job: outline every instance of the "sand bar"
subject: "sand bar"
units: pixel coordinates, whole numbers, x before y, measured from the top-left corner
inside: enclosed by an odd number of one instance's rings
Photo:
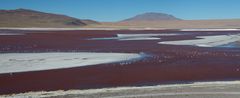
[[[180,29],[180,31],[239,31],[240,29]]]
[[[234,35],[225,35],[209,36],[199,36],[195,37],[200,39],[187,40],[171,41],[167,41],[159,42],[159,44],[163,44],[176,45],[189,45],[203,47],[214,47],[223,45],[238,41],[240,41],[240,35],[238,34]]]
[[[115,40],[124,41],[143,40],[157,40],[162,39],[158,37],[165,36],[176,36],[181,34],[169,33],[170,34],[164,33],[160,34],[156,33],[151,33],[153,34],[117,34],[117,37],[102,38],[91,38],[91,40]]]
[[[0,55],[0,74],[7,73],[23,72],[34,71],[46,70],[55,69],[69,68],[76,67],[84,66],[101,64],[108,63],[119,62],[134,59],[142,57],[141,56],[137,54],[117,53],[86,53],[82,52],[84,53],[5,53]]]

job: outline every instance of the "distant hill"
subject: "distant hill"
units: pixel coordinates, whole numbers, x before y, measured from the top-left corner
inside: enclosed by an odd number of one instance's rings
[[[134,16],[134,17],[124,20],[123,21],[123,22],[130,21],[154,21],[169,20],[182,20],[180,19],[175,17],[175,16],[163,13],[159,13],[149,12],[151,13],[146,13]]]
[[[239,29],[240,27],[240,19],[216,19],[214,20],[182,20],[164,21],[161,20],[157,21],[133,21],[115,22],[108,22],[102,23],[99,25],[93,25],[90,27],[107,28],[118,28],[122,29],[135,28],[142,28],[149,29],[153,28],[164,29],[231,29],[235,28]]]
[[[18,9],[14,10],[0,10],[0,27],[75,27],[84,26],[92,24],[98,24],[98,22],[91,20],[82,20],[64,15],[55,14],[42,12],[26,9]]]
[[[93,20],[87,19],[81,19],[82,22],[88,25],[95,24],[99,24],[101,23]]]

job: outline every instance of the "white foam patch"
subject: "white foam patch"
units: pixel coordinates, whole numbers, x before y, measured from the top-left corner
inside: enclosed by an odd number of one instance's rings
[[[228,44],[233,42],[240,41],[240,34],[237,34],[233,35],[225,35],[209,36],[198,36],[196,37],[201,39],[185,40],[173,41],[169,41],[159,42],[159,44],[163,44],[178,45],[189,45],[203,47],[214,47]]]
[[[59,69],[76,67],[92,65],[110,63],[116,62],[120,62],[128,60],[140,58],[141,56],[140,54],[128,53],[89,53],[79,52],[77,53],[8,53],[0,54],[0,74],[7,73],[23,72],[34,71],[46,70],[55,69]]]

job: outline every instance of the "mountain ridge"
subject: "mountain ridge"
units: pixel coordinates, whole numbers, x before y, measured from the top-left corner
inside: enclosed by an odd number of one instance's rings
[[[123,20],[122,21],[122,22],[131,21],[153,21],[168,20],[168,21],[171,20],[183,20],[179,18],[176,18],[175,16],[168,14],[163,13],[151,12],[146,12],[148,13],[139,14],[133,17]]]
[[[94,24],[98,24],[98,22],[91,20],[83,20],[65,15],[49,13],[32,10],[26,9],[19,8],[21,9],[9,10],[0,10],[0,27],[77,27],[89,25]]]

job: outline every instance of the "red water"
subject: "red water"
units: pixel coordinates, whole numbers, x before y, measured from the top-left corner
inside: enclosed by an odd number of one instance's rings
[[[5,74],[0,74],[0,94],[6,94],[26,92],[30,91],[55,90],[82,89],[111,87],[128,86],[139,86],[154,85],[174,83],[188,83],[196,81],[205,81],[228,80],[236,80],[240,79],[240,50],[236,48],[203,48],[191,46],[158,45],[157,42],[169,40],[192,39],[197,35],[213,35],[233,33],[238,33],[236,32],[190,32],[168,31],[156,31],[152,30],[146,31],[129,31],[125,30],[113,31],[98,31],[94,30],[88,31],[81,31],[25,31],[13,31],[16,32],[25,32],[28,34],[21,36],[18,35],[14,36],[0,36],[0,50],[2,53],[17,52],[54,52],[58,51],[73,52],[79,51],[92,52],[109,52],[132,53],[147,53],[149,56],[137,62],[123,65],[119,63],[111,64],[105,64],[92,66],[88,66],[76,68],[62,69],[45,71]],[[148,41],[128,41],[106,40],[86,40],[90,38],[113,37],[120,33],[134,33],[132,34],[141,33],[187,33],[184,35],[165,37],[160,37],[163,39]]]

